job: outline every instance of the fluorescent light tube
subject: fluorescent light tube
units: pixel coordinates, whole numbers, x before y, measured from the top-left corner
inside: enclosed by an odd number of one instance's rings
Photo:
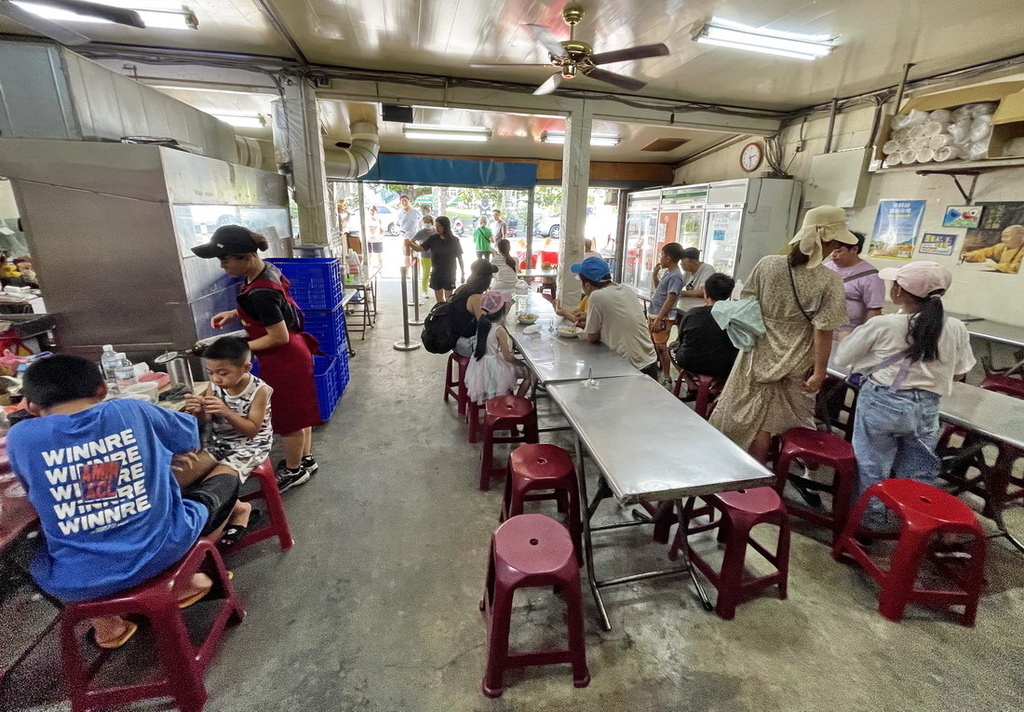
[[[264,128],[267,124],[263,116],[259,114],[243,114],[212,112],[208,112],[212,116],[233,126],[241,128]]]
[[[420,140],[462,141],[469,142],[484,142],[489,140],[492,135],[490,128],[471,126],[452,126],[417,124],[405,124],[403,128],[403,134],[407,139]]]
[[[590,142],[590,146],[607,147],[617,146],[621,140],[619,136],[608,134],[591,134]],[[556,144],[564,144],[565,140],[565,133],[560,131],[543,131],[541,137],[541,141],[545,143]]]
[[[827,56],[834,46],[819,35],[813,36],[744,27],[736,23],[714,19],[711,23],[704,25],[692,39],[699,43],[757,52],[799,59],[808,61]]]
[[[135,8],[126,3],[107,2],[108,5],[136,10],[141,18],[148,28],[172,29],[181,30],[194,30],[198,28],[198,22],[196,16],[189,10],[183,7],[179,10],[158,10]],[[76,13],[70,10],[45,5],[41,5],[26,1],[15,0],[14,4],[23,9],[45,19],[61,22],[71,22],[101,24],[115,24],[108,20],[93,16]]]

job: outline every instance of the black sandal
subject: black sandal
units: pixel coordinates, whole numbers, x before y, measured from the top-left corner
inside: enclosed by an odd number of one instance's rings
[[[253,529],[253,525],[258,521],[260,514],[259,510],[253,509],[250,513],[248,523],[245,525],[229,524],[225,529],[218,543],[220,546],[229,547],[235,545],[240,541]]]

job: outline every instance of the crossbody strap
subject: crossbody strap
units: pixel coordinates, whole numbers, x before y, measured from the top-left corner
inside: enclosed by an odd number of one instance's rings
[[[796,287],[795,280],[792,267],[787,264],[788,271],[793,294],[799,309],[807,321],[813,324],[813,319],[803,307]]]
[[[862,277],[874,274],[878,274],[879,270],[875,268],[871,268],[864,271],[844,278],[843,280],[844,284],[853,281]]]

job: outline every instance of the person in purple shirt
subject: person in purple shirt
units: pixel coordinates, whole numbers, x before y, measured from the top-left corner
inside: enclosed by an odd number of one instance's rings
[[[843,279],[844,285],[846,309],[849,317],[849,324],[835,331],[850,331],[873,317],[881,315],[885,296],[885,284],[878,275],[878,270],[860,257],[865,241],[865,234],[853,231],[858,241],[855,245],[841,245],[832,252],[827,266],[838,274]]]
[[[91,600],[123,591],[157,576],[180,560],[202,535],[218,539],[237,496],[239,481],[234,474],[198,474],[188,455],[200,447],[196,418],[133,399],[104,401],[107,391],[102,375],[93,363],[77,356],[57,355],[35,362],[26,371],[22,385],[29,411],[38,416],[15,424],[7,434],[11,466],[25,488],[29,500],[39,517],[43,540],[30,569],[40,588],[55,597],[72,601]],[[93,641],[102,648],[119,648],[136,632],[138,624],[115,616],[93,619]],[[183,608],[205,596],[213,585],[209,576],[197,573],[178,601]]]

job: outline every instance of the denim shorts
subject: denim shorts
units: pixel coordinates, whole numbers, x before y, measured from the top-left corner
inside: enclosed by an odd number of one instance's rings
[[[861,388],[857,402],[853,438],[853,445],[858,463],[859,479],[858,496],[870,486],[885,479],[891,475],[932,483],[938,474],[940,461],[935,452],[939,436],[939,394],[920,389],[892,390],[868,379]]]

